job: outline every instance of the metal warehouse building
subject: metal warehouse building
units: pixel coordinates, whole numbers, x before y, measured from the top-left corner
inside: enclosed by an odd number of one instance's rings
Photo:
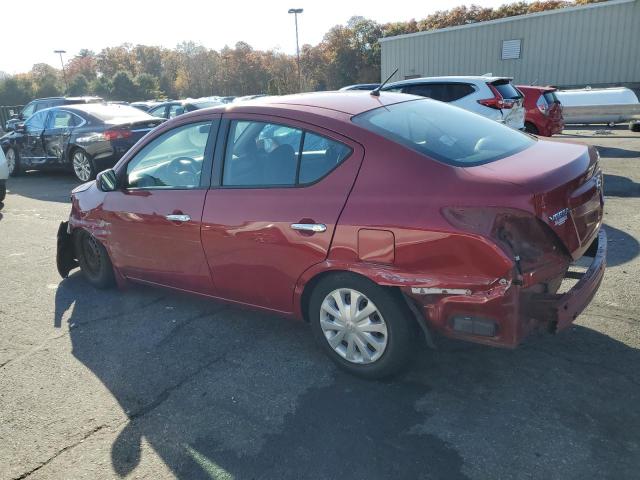
[[[514,77],[516,83],[546,85],[555,85],[563,87],[623,85],[640,88],[640,0],[615,0],[607,2],[561,9],[430,31],[384,38],[380,39],[382,75],[383,79],[399,68],[392,81],[427,76],[458,75],[479,75],[490,72],[495,75]]]

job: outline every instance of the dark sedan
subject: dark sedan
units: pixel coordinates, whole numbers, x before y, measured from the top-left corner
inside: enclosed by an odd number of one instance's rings
[[[155,117],[166,119],[174,118],[185,113],[205,108],[216,106],[225,103],[224,101],[218,101],[210,99],[196,99],[192,100],[181,100],[164,102],[152,108],[148,112],[149,114]]]
[[[27,170],[36,169],[63,168],[71,170],[80,181],[87,181],[95,177],[96,173],[103,169],[112,167],[142,136],[164,121],[130,106],[109,104],[87,104],[56,107],[37,112],[24,123],[16,126],[16,130],[0,138],[0,144],[7,158],[10,175],[15,176]]]

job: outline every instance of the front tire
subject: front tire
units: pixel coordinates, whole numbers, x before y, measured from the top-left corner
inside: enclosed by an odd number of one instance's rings
[[[86,152],[80,149],[77,149],[72,152],[71,159],[71,164],[73,172],[76,178],[83,183],[94,179],[96,174],[93,162]]]
[[[14,148],[10,147],[5,153],[5,155],[10,176],[19,176],[22,172],[19,156],[17,152]]]
[[[106,289],[114,286],[115,280],[112,263],[106,250],[103,245],[88,232],[80,229],[75,235],[75,253],[82,273],[90,284],[97,288]]]
[[[6,181],[4,180],[0,180],[0,202],[3,202],[6,196]]]
[[[381,379],[397,374],[406,367],[413,353],[416,341],[416,326],[407,307],[393,290],[384,288],[365,278],[349,273],[336,273],[321,279],[313,290],[309,304],[309,318],[314,336],[319,345],[338,366],[349,373],[368,379]]]

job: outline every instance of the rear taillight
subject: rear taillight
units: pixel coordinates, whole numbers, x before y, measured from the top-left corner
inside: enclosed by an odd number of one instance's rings
[[[121,139],[126,139],[131,137],[132,135],[131,131],[127,129],[113,129],[103,132],[104,140],[111,141]]]
[[[498,109],[512,109],[516,101],[512,99],[504,99],[497,89],[491,84],[486,84],[495,96],[491,98],[478,100],[478,103],[491,108]]]

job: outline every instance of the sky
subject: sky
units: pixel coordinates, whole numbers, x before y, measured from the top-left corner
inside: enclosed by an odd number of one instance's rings
[[[172,48],[182,41],[193,41],[215,50],[242,40],[257,49],[278,49],[286,53],[295,53],[295,31],[293,15],[287,14],[288,8],[303,8],[304,12],[298,16],[300,43],[318,44],[325,32],[336,24],[344,24],[351,16],[358,15],[375,20],[381,23],[423,18],[436,11],[473,3],[489,7],[499,6],[509,0],[436,0],[422,1],[328,0],[318,1],[296,0],[249,0],[216,2],[212,0],[81,0],[29,0],[27,4],[16,0],[7,0],[2,8],[3,18],[15,20],[2,23],[2,38],[13,40],[4,43],[0,50],[0,70],[11,74],[28,71],[36,63],[47,63],[60,68],[60,58],[52,52],[57,49],[66,50],[65,59],[71,58],[83,47],[99,52],[104,47],[119,45],[126,42],[134,44],[157,45]],[[30,17],[25,9],[35,13]]]

